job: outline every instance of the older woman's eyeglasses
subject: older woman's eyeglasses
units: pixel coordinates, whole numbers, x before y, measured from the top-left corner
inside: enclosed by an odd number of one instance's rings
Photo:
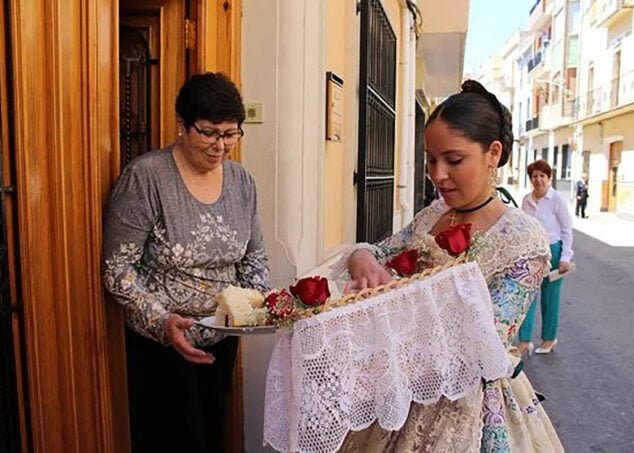
[[[202,136],[204,142],[209,144],[216,145],[221,138],[226,146],[235,145],[240,139],[244,135],[244,131],[241,128],[228,130],[224,132],[219,131],[214,129],[203,129],[199,128],[196,124],[192,124],[192,126],[196,131],[196,132]]]

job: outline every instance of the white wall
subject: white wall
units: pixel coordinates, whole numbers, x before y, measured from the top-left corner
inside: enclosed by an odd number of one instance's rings
[[[271,267],[272,281],[274,286],[286,286],[294,278],[317,264],[321,239],[321,185],[322,169],[325,93],[325,51],[324,46],[325,0],[279,0],[275,2],[264,2],[260,0],[244,0],[242,30],[242,89],[245,102],[262,102],[264,123],[244,125],[245,133],[242,150],[244,166],[252,173],[257,182],[259,211]],[[243,340],[244,396],[245,416],[245,449],[249,452],[265,451],[262,447],[262,435],[265,379],[267,366],[274,341],[273,337],[250,337]]]

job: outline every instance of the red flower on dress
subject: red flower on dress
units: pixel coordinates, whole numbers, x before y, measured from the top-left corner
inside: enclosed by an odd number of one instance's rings
[[[298,298],[303,305],[311,307],[321,305],[330,297],[330,293],[327,279],[319,276],[314,276],[301,279],[293,286],[289,288],[292,295]]]
[[[471,231],[472,223],[462,223],[448,228],[444,231],[436,235],[435,239],[438,245],[452,255],[456,256],[467,250],[469,248],[471,240]]]
[[[294,301],[292,296],[284,288],[278,292],[272,292],[267,295],[264,302],[269,313],[276,318],[283,319],[292,313],[294,309]]]
[[[416,272],[419,256],[417,250],[414,249],[410,250],[406,250],[395,256],[390,260],[386,262],[386,266],[391,268],[395,270],[398,274],[404,277],[410,276]]]

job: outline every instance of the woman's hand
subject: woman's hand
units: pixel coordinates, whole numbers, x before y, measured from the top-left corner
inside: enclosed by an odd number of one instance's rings
[[[191,327],[195,324],[192,319],[187,319],[175,314],[170,314],[165,321],[164,325],[165,337],[169,345],[170,345],[189,362],[200,364],[210,364],[214,363],[215,359],[213,355],[197,348],[193,347],[187,340],[183,332]]]
[[[362,249],[354,252],[350,257],[348,261],[348,270],[353,280],[345,286],[344,293],[361,290],[367,288],[371,288],[388,283],[393,279],[390,273],[382,266],[379,263],[371,252]]]
[[[569,271],[570,269],[570,262],[560,261],[558,268],[560,274],[563,274]]]

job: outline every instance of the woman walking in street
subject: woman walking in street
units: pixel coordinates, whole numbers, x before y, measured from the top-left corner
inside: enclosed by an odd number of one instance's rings
[[[551,270],[558,269],[561,274],[568,272],[573,255],[572,246],[572,220],[566,202],[562,196],[552,188],[552,170],[549,164],[544,160],[538,160],[528,166],[527,171],[534,190],[525,196],[522,202],[522,210],[533,217],[538,219],[548,234],[551,253]],[[546,276],[541,286],[541,308],[542,318],[541,345],[534,352],[538,354],[548,354],[553,350],[557,342],[557,335],[559,319],[562,278],[552,282]],[[532,352],[532,334],[536,308],[536,301],[534,301],[520,329],[518,350],[521,355],[527,351]]]

